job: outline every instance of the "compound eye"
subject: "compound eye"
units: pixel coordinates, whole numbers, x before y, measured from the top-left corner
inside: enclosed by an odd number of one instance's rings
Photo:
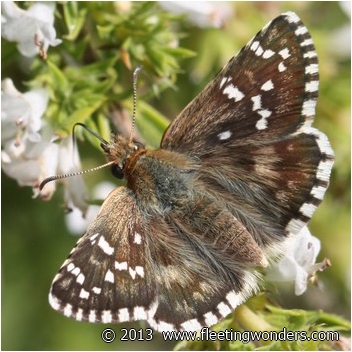
[[[142,148],[144,148],[144,145],[141,143],[137,141],[133,141],[134,145],[134,150],[136,151]]]
[[[124,174],[122,168],[117,165],[118,164],[113,164],[111,167],[111,171],[114,177],[119,178],[117,179],[122,179],[124,178]]]

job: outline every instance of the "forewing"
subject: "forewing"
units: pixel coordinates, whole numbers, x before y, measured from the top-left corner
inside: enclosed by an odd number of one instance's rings
[[[306,27],[294,13],[289,12],[276,18],[261,30],[220,72],[216,77],[181,113],[171,124],[164,136],[160,147],[193,156],[203,164],[198,176],[208,191],[223,202],[253,235],[257,242],[265,247],[282,241],[282,237],[292,233],[298,233],[309,220],[322,200],[328,186],[333,160],[333,153],[326,135],[311,127],[314,118],[316,101],[318,96],[318,59],[312,39]]]
[[[282,139],[302,128],[311,125],[315,112],[315,105],[318,94],[318,59],[312,40],[307,29],[295,14],[289,13],[277,17],[260,31],[220,72],[205,88],[180,114],[171,124],[165,133],[161,144],[163,148],[206,157],[217,147],[239,146],[252,144],[256,147],[261,144],[269,143],[274,139]]]

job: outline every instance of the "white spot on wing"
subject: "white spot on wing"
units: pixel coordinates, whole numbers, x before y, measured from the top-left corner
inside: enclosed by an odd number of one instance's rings
[[[278,68],[279,72],[282,72],[286,70],[288,68],[282,63],[284,62],[280,62],[280,65],[279,63]]]
[[[252,43],[250,47],[250,48],[252,51],[256,51],[260,44],[259,41],[256,41]]]
[[[266,91],[272,90],[274,87],[272,80],[271,79],[267,81],[261,86],[261,90]]]
[[[330,177],[331,169],[333,165],[333,160],[328,160],[324,161],[320,161],[318,169],[316,178],[317,177],[320,180],[324,181],[329,182]]]
[[[72,263],[71,263],[67,265],[67,271],[69,271],[69,272],[73,270],[75,267],[76,266]]]
[[[300,26],[295,32],[296,36],[302,35],[307,33],[308,31],[308,29],[304,26]]]
[[[85,290],[82,288],[80,292],[79,297],[83,299],[88,299],[89,297],[89,292]]]
[[[76,281],[78,283],[82,285],[83,284],[85,280],[85,276],[81,273],[80,273],[77,278]]]
[[[269,49],[267,50],[265,50],[263,54],[263,58],[266,59],[270,58],[271,57],[275,54],[275,52]]]
[[[103,323],[110,323],[112,320],[112,315],[110,310],[104,310],[102,313],[101,319]]]
[[[114,277],[113,273],[109,270],[106,271],[108,272],[106,272],[104,280],[108,282],[114,283]]]
[[[258,111],[258,115],[259,113],[262,117],[263,118],[265,119],[271,116],[272,112],[266,109],[265,109]]]
[[[80,268],[79,267],[75,267],[71,272],[73,275],[78,276],[80,272]]]
[[[222,140],[227,140],[232,136],[232,132],[230,131],[224,131],[226,132],[222,132],[218,134],[219,139]]]
[[[75,319],[78,321],[82,321],[83,317],[83,309],[81,308],[79,308],[76,314]]]
[[[135,269],[132,269],[130,266],[129,270],[130,276],[133,278],[131,279],[135,279],[136,275],[138,275],[143,278],[144,276],[144,270],[142,266],[136,266]]]
[[[136,272],[139,276],[143,278],[144,276],[144,268],[141,266],[136,266],[135,269]]]
[[[121,308],[120,310],[119,308],[118,314],[118,318],[119,322],[125,322],[130,321],[130,317],[129,312],[127,308]]]
[[[258,120],[256,124],[256,128],[259,130],[263,130],[267,128],[267,123],[266,119],[262,118],[263,119]]]
[[[310,203],[303,203],[299,210],[304,216],[311,218],[313,215],[317,207],[314,205]]]
[[[136,275],[136,271],[131,268],[129,268],[129,272],[131,277],[133,278],[131,279],[135,279]]]
[[[92,291],[96,294],[100,294],[101,292],[101,288],[99,288],[95,286],[92,288]]]
[[[284,48],[286,49],[281,49],[283,50],[279,51],[279,54],[284,60],[291,56],[291,54],[289,52],[288,48]]]
[[[230,291],[226,296],[227,301],[228,301],[233,309],[235,309],[240,303],[239,304],[240,300],[239,295],[234,291]]]
[[[301,44],[302,48],[304,46],[308,46],[313,45],[313,42],[311,38],[309,39],[304,40]]]
[[[95,310],[90,310],[90,313],[88,317],[88,321],[91,322],[96,322],[96,314]]]
[[[228,84],[223,91],[224,94],[228,96],[229,99],[234,99],[236,103],[237,102],[243,99],[245,95],[236,87],[232,84]]]
[[[97,233],[93,235],[88,239],[90,240],[92,245],[94,245],[96,241],[97,236],[99,236],[99,233]]]
[[[305,52],[303,55],[304,59],[305,58],[311,59],[317,57],[317,53],[314,51],[308,51],[310,52]]]
[[[293,12],[289,11],[284,14],[286,15],[289,22],[292,23],[296,23],[300,22],[300,18]]]
[[[134,236],[134,240],[133,243],[140,244],[142,243],[142,238],[140,234],[136,232],[135,232]]]
[[[222,302],[218,304],[217,308],[220,314],[224,317],[225,317],[232,312],[231,311],[231,310],[228,305],[227,305],[223,302]]]
[[[317,199],[322,200],[324,196],[326,189],[325,187],[319,186],[314,186],[311,191],[311,194]]]
[[[99,238],[98,245],[107,255],[112,255],[114,252],[114,248],[110,246],[108,242],[105,240],[104,236],[102,236]]]
[[[302,115],[305,116],[313,116],[315,115],[315,111],[316,101],[314,100],[308,100],[304,101],[302,109]]]
[[[262,49],[261,45],[258,45],[256,52],[255,50],[255,55],[257,56],[261,56],[264,52],[263,47]]]
[[[253,111],[255,111],[261,109],[261,95],[257,95],[251,98],[251,99],[253,103]]]
[[[318,73],[318,65],[316,64],[311,64],[305,67],[305,73],[308,74],[313,74]]]
[[[227,82],[228,78],[227,77],[223,77],[220,84],[220,88],[222,88],[223,85]]]
[[[217,323],[218,322],[218,318],[211,312],[209,312],[203,315],[204,317],[205,322],[207,326],[211,326]]]
[[[138,306],[136,307],[134,307],[133,314],[134,320],[146,320],[147,318],[147,313],[144,307]]]
[[[70,317],[72,316],[72,305],[70,304],[66,304],[65,309],[64,307],[63,313],[65,316]]]
[[[50,305],[53,309],[58,311],[60,308],[60,304],[58,302],[57,298],[54,296],[53,295],[51,291],[50,290],[49,297],[49,303]]]
[[[122,271],[123,270],[127,270],[127,264],[126,260],[125,262],[120,262],[120,263],[116,261],[115,262],[115,269]]]
[[[294,219],[296,218],[292,219],[291,219],[285,229],[289,232],[293,233],[294,234],[298,234],[301,230],[306,224],[306,223],[299,219]]]
[[[261,119],[257,121],[256,126],[256,127],[258,130],[262,130],[267,128],[267,118],[271,116],[271,111],[270,111],[266,109],[258,111],[258,115],[259,113],[262,117]]]
[[[305,86],[305,90],[308,92],[314,92],[318,91],[319,83],[318,81],[309,81],[311,82],[307,82]]]

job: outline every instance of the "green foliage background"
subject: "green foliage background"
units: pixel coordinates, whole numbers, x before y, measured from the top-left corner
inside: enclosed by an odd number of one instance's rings
[[[2,39],[2,79],[9,77],[13,79],[17,88],[23,92],[38,81],[32,81],[35,76],[51,90],[51,103],[46,115],[62,135],[67,135],[76,121],[85,122],[105,137],[109,135],[109,120],[105,118],[117,102],[131,112],[131,72],[128,68],[130,59],[132,68],[143,63],[138,102],[137,125],[148,146],[157,147],[163,131],[167,124],[205,85],[224,64],[259,30],[269,21],[284,11],[293,10],[300,16],[312,34],[320,60],[320,95],[315,126],[324,131],[329,137],[336,155],[336,159],[329,190],[324,201],[311,221],[310,230],[323,241],[319,260],[329,257],[333,266],[319,275],[323,289],[312,287],[301,297],[294,296],[292,287],[279,289],[275,298],[284,308],[319,309],[350,318],[350,122],[350,58],[337,55],[332,48],[333,33],[349,22],[349,18],[342,12],[338,2],[233,2],[234,15],[223,29],[202,29],[192,26],[182,18],[159,11],[157,3],[131,3],[132,10],[117,13],[111,2],[57,2],[55,26],[64,43],[49,50],[47,63],[38,59],[26,66],[14,44]],[[105,344],[99,337],[105,325],[80,323],[70,320],[53,311],[46,300],[51,281],[77,239],[69,234],[64,224],[61,194],[59,190],[50,202],[45,203],[32,198],[31,188],[19,188],[15,181],[2,174],[2,350],[148,350],[171,349],[175,343],[164,343],[157,332],[152,342],[120,342],[118,337],[112,344]],[[104,163],[102,154],[87,140],[79,145],[84,167]],[[90,188],[101,179],[113,179],[104,171],[85,177]],[[72,56],[65,63],[62,59],[62,52]],[[171,48],[168,43],[178,40],[180,45]],[[112,326],[120,337],[120,325]],[[138,322],[123,327],[142,327]],[[81,63],[70,66],[67,62]]]

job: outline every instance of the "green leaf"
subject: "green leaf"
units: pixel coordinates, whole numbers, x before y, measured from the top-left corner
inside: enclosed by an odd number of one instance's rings
[[[48,59],[46,62],[49,69],[49,74],[51,75],[52,83],[54,87],[58,86],[62,89],[68,89],[69,85],[69,83],[65,75],[62,70],[59,69],[53,62]]]
[[[76,67],[68,67],[65,72],[71,83],[71,85],[75,87],[75,89],[88,89],[95,93],[105,93],[113,86],[116,81],[117,77],[117,71],[113,68],[118,58],[117,56],[109,59],[103,60],[93,64],[78,68]]]
[[[104,101],[104,96],[95,96],[95,101],[88,105],[77,109],[73,113],[69,115],[62,121],[61,121],[59,129],[56,132],[59,136],[64,137],[71,133],[73,127],[77,122],[83,123],[99,108]]]
[[[173,47],[163,47],[163,50],[167,53],[171,55],[180,59],[189,58],[195,57],[197,54],[195,51],[179,47],[171,48]]]
[[[64,38],[69,41],[75,41],[78,36],[82,28],[86,21],[87,13],[87,8],[79,8],[79,4],[73,1],[69,1],[63,4],[63,9],[64,17],[68,32],[68,34],[64,35]]]
[[[114,30],[115,26],[110,24],[106,25],[97,25],[96,27],[98,35],[101,40],[109,40]]]

